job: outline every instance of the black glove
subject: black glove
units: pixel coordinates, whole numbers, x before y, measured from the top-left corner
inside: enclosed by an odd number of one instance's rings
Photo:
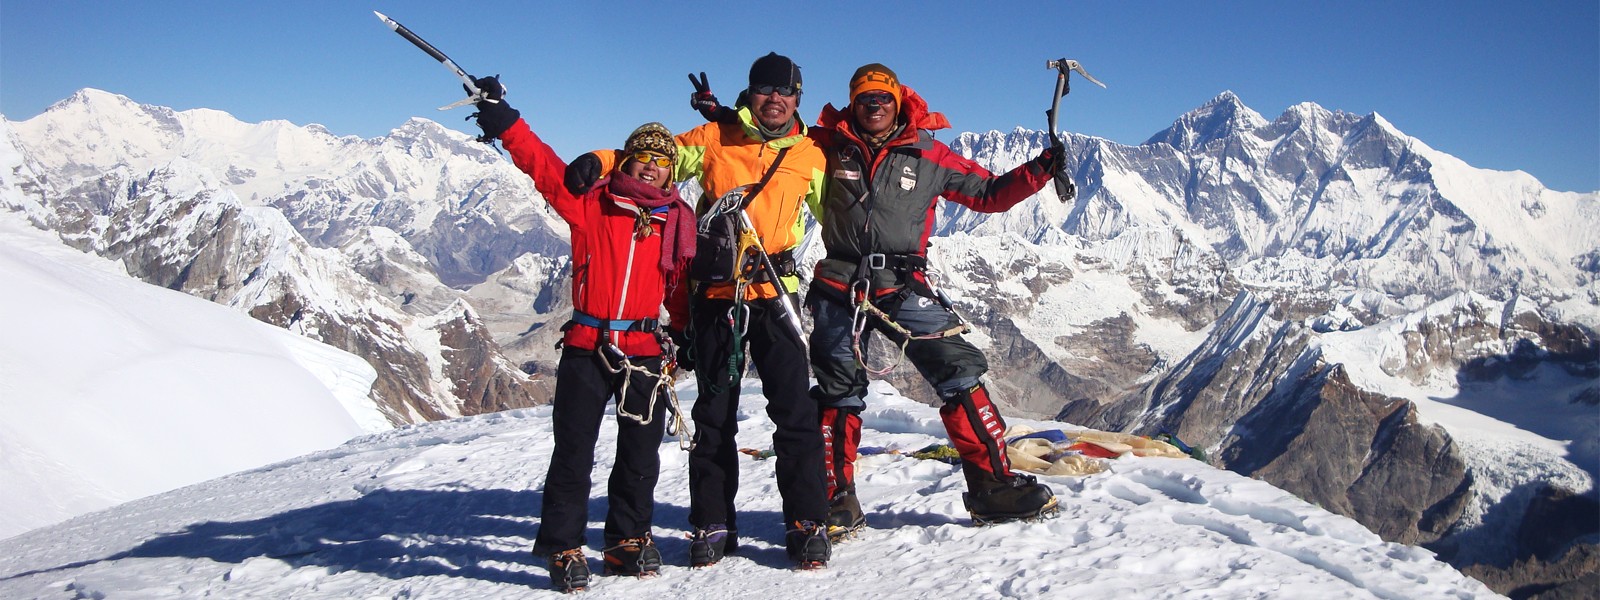
[[[709,122],[722,122],[727,123],[736,122],[736,112],[732,109],[721,105],[716,97],[710,90],[705,72],[700,72],[698,79],[693,73],[688,76],[695,89],[690,101],[691,107],[697,111]]]
[[[568,192],[576,196],[581,196],[589,192],[601,177],[601,164],[599,158],[593,153],[587,153],[580,156],[567,166],[564,173],[564,184]]]
[[[721,106],[716,97],[710,90],[705,72],[699,72],[698,80],[692,72],[688,77],[695,91],[691,96],[690,106],[699,112],[709,121],[714,121],[717,113]]]
[[[685,372],[692,372],[695,368],[695,364],[693,348],[693,340],[684,332],[668,328],[667,333],[676,348],[676,360],[678,369]]]
[[[1046,148],[1037,159],[1037,163],[1044,172],[1050,174],[1055,183],[1058,199],[1063,203],[1073,201],[1078,193],[1070,174],[1065,169],[1066,150],[1063,143],[1059,140],[1054,140],[1052,145]]]
[[[1038,164],[1045,172],[1053,175],[1059,173],[1064,169],[1065,163],[1066,150],[1063,143],[1058,140],[1041,152],[1038,158]]]
[[[474,83],[484,95],[485,99],[475,103],[478,111],[467,118],[475,118],[479,126],[485,134],[478,139],[485,142],[497,138],[513,125],[520,117],[519,111],[510,107],[504,100],[505,88],[498,82],[498,76],[475,78]]]

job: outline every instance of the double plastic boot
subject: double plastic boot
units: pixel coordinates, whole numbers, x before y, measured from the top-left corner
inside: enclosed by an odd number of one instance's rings
[[[591,573],[587,565],[586,558],[581,548],[573,548],[550,555],[548,561],[548,568],[553,587],[561,591],[570,593],[586,589],[589,584]]]
[[[790,559],[796,562],[797,568],[807,570],[824,568],[831,557],[831,545],[824,525],[811,521],[799,521],[791,523],[786,535],[786,550]]]
[[[709,566],[717,563],[726,555],[734,552],[737,548],[737,532],[728,529],[724,524],[714,524],[696,530],[690,537],[689,553],[691,566],[696,568]]]
[[[865,525],[865,518],[853,486],[838,490],[831,501],[826,524],[827,534],[830,541],[836,543],[851,537]]]
[[[642,537],[627,538],[605,549],[603,555],[606,575],[626,575],[638,577],[653,577],[658,573],[662,564],[661,554],[648,534]]]
[[[1029,520],[1050,516],[1059,511],[1058,501],[1048,486],[1038,483],[1033,476],[1008,473],[1002,477],[969,462],[963,461],[962,467],[970,490],[963,495],[963,501],[976,525],[984,525],[1019,520]]]

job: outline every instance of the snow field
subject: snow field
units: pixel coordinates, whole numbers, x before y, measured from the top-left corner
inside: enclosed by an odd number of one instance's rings
[[[598,577],[584,597],[896,598],[946,596],[997,598],[1052,596],[1174,598],[1482,598],[1495,595],[1420,549],[1386,543],[1354,522],[1319,510],[1275,488],[1189,459],[1119,458],[1106,473],[1085,477],[1043,477],[1061,500],[1062,513],[1053,519],[973,528],[962,506],[963,480],[957,466],[892,454],[865,456],[858,464],[858,486],[869,523],[857,538],[836,546],[833,560],[824,571],[796,572],[784,555],[773,462],[741,458],[740,551],[710,569],[687,568],[687,456],[668,438],[661,444],[662,478],[657,491],[656,538],[667,564],[654,580]],[[0,598],[376,598],[555,597],[542,563],[528,553],[537,530],[542,477],[550,459],[549,406],[415,426],[356,438],[342,447],[168,492],[0,542]],[[945,440],[937,412],[877,384],[864,417],[863,445],[913,450]],[[590,505],[589,564],[598,573],[605,481],[614,453],[614,415],[603,426]],[[748,382],[741,408],[740,446],[767,449],[772,433],[758,385]],[[1019,420],[1015,423],[1047,429],[1061,424]],[[693,400],[693,384],[683,383],[686,410]]]

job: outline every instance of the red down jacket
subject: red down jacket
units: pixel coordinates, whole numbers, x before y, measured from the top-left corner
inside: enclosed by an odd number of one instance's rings
[[[571,228],[572,299],[575,310],[603,320],[657,319],[664,303],[668,304],[669,319],[674,323],[687,323],[687,295],[676,280],[670,280],[661,267],[663,219],[650,219],[651,234],[639,240],[634,236],[639,219],[638,206],[612,195],[606,185],[597,185],[583,196],[574,196],[562,185],[566,163],[520,119],[499,137],[517,167],[532,178],[536,188]],[[659,356],[662,350],[653,333],[638,331],[613,331],[611,341],[629,356]],[[600,341],[598,328],[576,323],[564,334],[564,345],[594,350]]]

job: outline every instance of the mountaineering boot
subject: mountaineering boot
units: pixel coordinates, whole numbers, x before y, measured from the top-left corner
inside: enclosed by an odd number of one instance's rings
[[[722,524],[713,524],[695,531],[690,537],[689,553],[691,566],[696,568],[709,566],[717,563],[727,554],[732,553],[737,547],[737,534]]]
[[[637,577],[653,577],[658,573],[662,563],[661,556],[649,534],[642,537],[627,538],[604,550],[604,573],[608,575],[629,575]]]
[[[1038,483],[1033,476],[1009,473],[1005,476],[998,476],[972,463],[963,461],[962,465],[969,491],[963,494],[963,501],[976,526],[1050,516],[1059,511],[1058,501],[1048,486]]]
[[[548,560],[548,566],[552,584],[556,589],[569,593],[583,590],[587,588],[591,574],[586,562],[586,558],[581,548],[574,548],[551,555]]]
[[[799,521],[792,523],[786,534],[786,550],[789,558],[797,563],[797,568],[807,570],[824,568],[831,556],[831,545],[824,526],[813,521]]]
[[[963,495],[963,500],[975,523],[979,525],[1045,516],[1057,510],[1058,502],[1048,487],[1038,483],[1033,477],[1012,473],[1004,439],[1005,424],[997,408],[991,401],[984,385],[978,383],[966,388],[940,394],[944,402],[940,414],[953,445],[960,455],[964,474],[968,484],[968,492]]]
[[[826,524],[827,534],[830,542],[836,543],[851,537],[865,525],[865,518],[852,485],[850,487],[838,490],[831,501]]]
[[[837,497],[839,490],[846,488],[854,489],[854,465],[858,457],[858,451],[861,435],[862,421],[856,409],[847,408],[823,407],[820,412],[819,417],[824,449],[824,464],[827,493],[830,498]]]

